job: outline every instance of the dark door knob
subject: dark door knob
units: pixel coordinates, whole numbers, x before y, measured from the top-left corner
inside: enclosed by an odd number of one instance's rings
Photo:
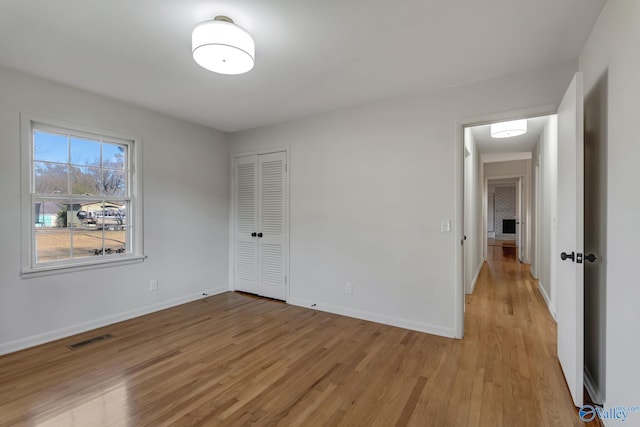
[[[563,261],[569,259],[573,262],[574,260],[575,262],[575,254],[576,253],[572,252],[569,254],[562,252],[561,254],[561,258]]]
[[[257,237],[262,238],[263,237],[263,233],[261,232],[260,231],[257,235]]]
[[[251,235],[252,237],[256,237],[257,235],[257,233],[256,232],[252,232]]]
[[[593,263],[598,258],[593,254],[587,254],[589,255],[585,255],[584,258],[585,260]]]

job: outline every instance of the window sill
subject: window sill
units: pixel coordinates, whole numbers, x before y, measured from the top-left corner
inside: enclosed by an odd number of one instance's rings
[[[109,267],[123,265],[142,263],[148,256],[128,256],[126,257],[121,257],[108,259],[104,259],[99,261],[92,260],[91,262],[82,263],[66,264],[50,266],[41,266],[33,268],[23,268],[20,276],[24,279],[33,278],[45,276],[75,272]]]

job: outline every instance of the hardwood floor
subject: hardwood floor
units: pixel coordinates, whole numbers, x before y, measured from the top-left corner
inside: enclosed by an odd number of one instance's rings
[[[372,426],[561,426],[582,425],[572,404],[555,355],[555,326],[526,267],[515,260],[512,248],[489,247],[489,262],[484,265],[474,295],[467,297],[465,340],[453,340],[292,306],[286,304],[230,292],[9,355],[0,358],[0,426],[187,426],[250,425],[313,426],[317,425]],[[105,334],[113,336],[71,351],[67,345]]]
[[[516,245],[516,241],[514,240],[503,240],[491,238],[487,238],[487,245],[490,246],[504,246],[515,247]]]

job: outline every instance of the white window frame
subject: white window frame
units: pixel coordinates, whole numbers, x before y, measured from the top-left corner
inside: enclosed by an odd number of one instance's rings
[[[62,120],[25,113],[20,113],[21,129],[21,224],[22,244],[21,257],[22,261],[21,274],[23,278],[35,277],[103,267],[141,262],[145,259],[143,248],[142,180],[142,138],[135,135],[83,125]],[[128,144],[129,194],[126,198],[130,203],[126,221],[131,227],[127,244],[130,249],[127,253],[103,255],[104,256],[36,263],[35,230],[35,215],[34,204],[36,198],[56,199],[56,195],[39,195],[34,192],[33,175],[33,134],[35,128],[46,131],[70,132],[75,134],[124,141]],[[97,197],[88,197],[93,201]]]

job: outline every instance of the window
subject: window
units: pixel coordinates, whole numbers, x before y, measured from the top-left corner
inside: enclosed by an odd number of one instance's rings
[[[73,268],[82,268],[116,262],[128,262],[142,259],[142,241],[139,191],[140,180],[136,173],[140,141],[136,138],[75,125],[64,124],[47,119],[23,117],[23,243],[23,274],[38,273]]]

